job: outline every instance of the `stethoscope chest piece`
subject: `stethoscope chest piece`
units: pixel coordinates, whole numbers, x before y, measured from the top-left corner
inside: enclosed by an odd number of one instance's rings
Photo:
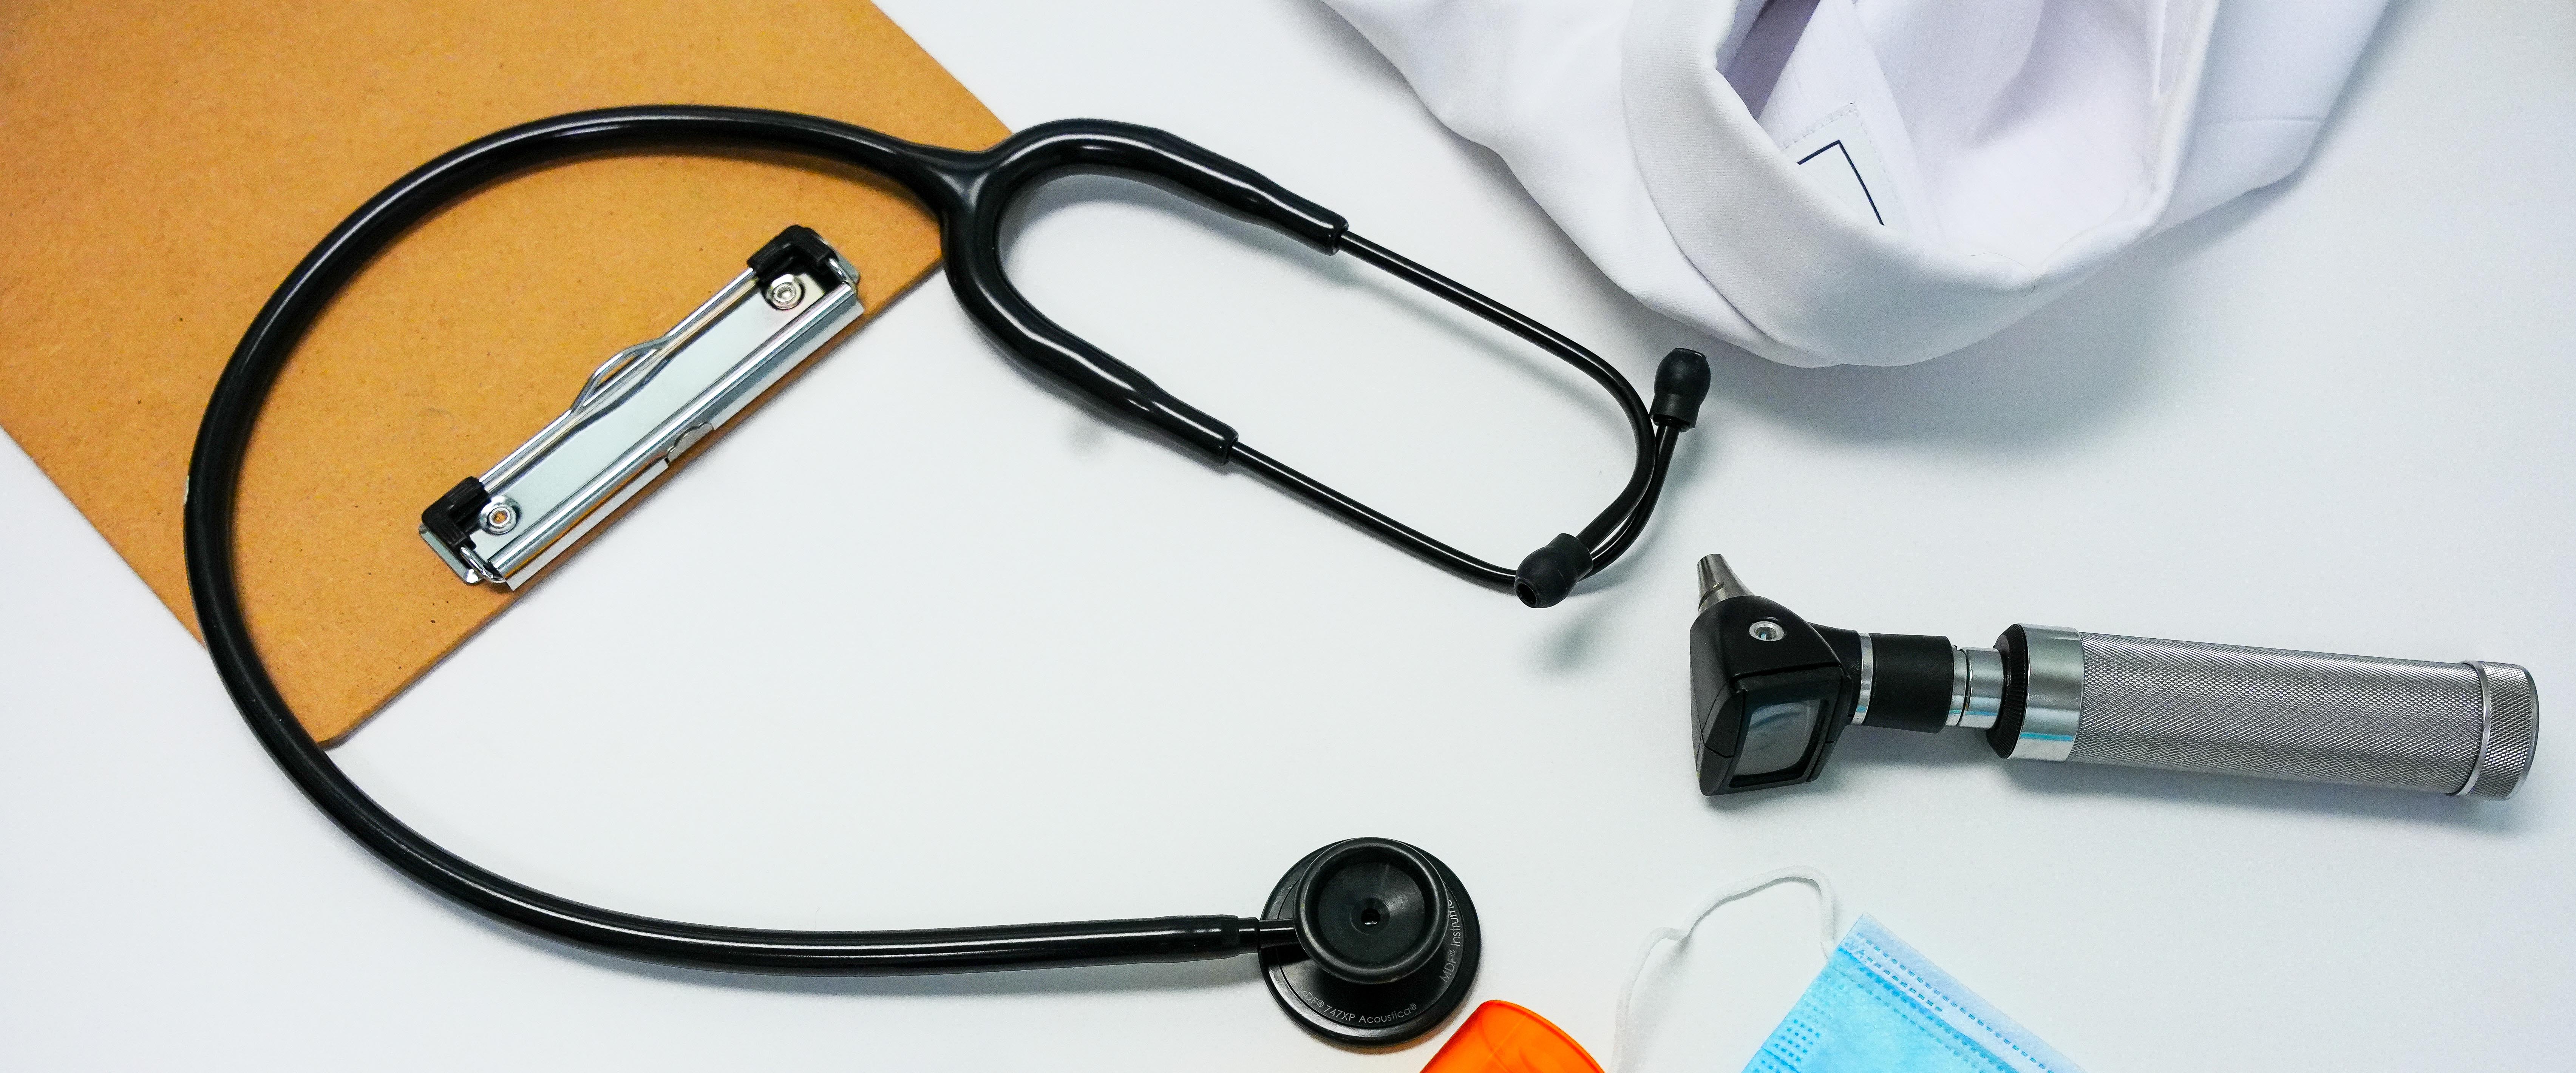
[[[1328,845],[1302,858],[1273,889],[1262,916],[1295,920],[1297,945],[1264,948],[1261,960],[1271,992],[1283,1010],[1307,1030],[1329,1042],[1356,1047],[1387,1047],[1407,1042],[1436,1028],[1462,1004],[1472,985],[1482,946],[1475,909],[1457,876],[1432,855],[1393,839],[1361,838]]]

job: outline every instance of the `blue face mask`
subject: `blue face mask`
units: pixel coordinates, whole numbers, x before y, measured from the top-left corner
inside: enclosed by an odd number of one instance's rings
[[[1815,886],[1821,896],[1827,965],[1744,1070],[1748,1073],[1852,1073],[1902,1070],[1911,1073],[2081,1073],[2081,1069],[1864,915],[1837,943],[1832,936],[1837,907],[1829,881],[1812,869],[1792,868],[1754,877],[1718,893],[1680,929],[1664,928],[1649,935],[1620,1003],[1612,1070],[1624,1056],[1630,999],[1649,957],[1663,941],[1683,942],[1717,906],[1780,881],[1801,881]]]

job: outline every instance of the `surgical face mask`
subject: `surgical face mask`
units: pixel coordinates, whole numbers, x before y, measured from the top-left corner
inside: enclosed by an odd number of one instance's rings
[[[1621,1072],[1628,1057],[1629,1015],[1636,988],[1652,954],[1663,942],[1686,943],[1701,921],[1721,905],[1778,882],[1803,881],[1818,890],[1822,920],[1819,937],[1827,964],[1744,1070],[1748,1073],[1851,1073],[1902,1070],[1912,1073],[2081,1073],[2081,1069],[1864,915],[1836,941],[1837,903],[1828,879],[1810,868],[1787,868],[1750,878],[1717,892],[1681,928],[1660,928],[1648,935],[1620,999],[1610,1069]]]

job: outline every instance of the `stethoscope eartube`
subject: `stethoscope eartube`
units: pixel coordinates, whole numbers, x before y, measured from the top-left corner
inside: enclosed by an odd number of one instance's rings
[[[1021,364],[1071,390],[1107,415],[1152,432],[1217,465],[1240,466],[1276,487],[1461,578],[1513,593],[1530,607],[1547,607],[1562,601],[1579,581],[1610,565],[1634,543],[1651,513],[1681,433],[1692,428],[1710,383],[1706,358],[1693,350],[1675,349],[1660,364],[1654,401],[1643,400],[1616,367],[1554,330],[1354,232],[1342,217],[1286,190],[1250,169],[1157,129],[1099,120],[1065,120],[1028,128],[979,155],[928,150],[918,171],[935,178],[914,191],[943,217],[947,275],[962,307]],[[1042,315],[1012,284],[1001,262],[1001,233],[1010,205],[1048,178],[1074,172],[1108,173],[1166,185],[1298,239],[1320,252],[1349,254],[1530,343],[1583,372],[1618,403],[1637,452],[1629,479],[1611,503],[1578,533],[1560,534],[1511,569],[1486,561],[1420,532],[1245,444],[1231,426],[1171,395],[1145,375]]]
[[[1318,1037],[1353,1046],[1397,1045],[1434,1029],[1465,999],[1479,962],[1480,936],[1473,905],[1453,871],[1426,852],[1385,838],[1341,841],[1306,856],[1275,887],[1261,917],[1205,916],[892,931],[786,931],[681,923],[601,909],[525,886],[462,859],[397,820],[358,788],[303,729],[264,665],[243,610],[234,556],[239,482],[251,435],[269,390],[320,310],[357,271],[415,223],[487,182],[532,166],[599,151],[679,147],[776,149],[855,165],[894,178],[942,220],[949,278],[966,309],[1014,360],[1067,387],[1105,412],[1221,463],[1241,466],[1299,497],[1455,574],[1548,607],[1633,545],[1652,509],[1680,433],[1692,427],[1709,381],[1704,358],[1678,349],[1664,360],[1650,405],[1608,363],[1540,324],[1350,232],[1342,220],[1236,164],[1157,130],[1092,120],[1045,124],[977,153],[925,147],[819,117],[732,108],[670,106],[609,109],[535,121],[470,143],[421,166],[356,209],[304,258],[259,311],[221,374],[200,427],[188,476],[184,536],[192,598],[210,656],[247,725],[297,788],[356,841],[414,881],[507,924],[574,945],[649,961],[729,971],[850,975],[924,973],[1220,958],[1256,952],[1280,1006]],[[1619,496],[1578,533],[1560,535],[1513,570],[1477,559],[1410,528],[1241,443],[1234,431],[1036,312],[1001,271],[1000,222],[1015,198],[1050,174],[1108,169],[1165,183],[1293,234],[1324,252],[1348,252],[1532,342],[1585,372],[1617,400],[1638,446],[1638,460]],[[475,509],[429,517],[509,529],[516,517],[486,489]],[[790,310],[802,300],[755,259],[747,279],[771,305]],[[697,437],[684,435],[670,449],[673,458]],[[471,480],[450,495],[475,499]],[[668,336],[643,349],[681,346]],[[424,524],[435,549],[443,534]]]

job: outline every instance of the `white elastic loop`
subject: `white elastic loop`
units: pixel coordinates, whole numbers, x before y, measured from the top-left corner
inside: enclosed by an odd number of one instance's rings
[[[1616,1011],[1609,1072],[1620,1073],[1629,1054],[1628,1039],[1632,1000],[1647,963],[1657,947],[1667,939],[1677,944],[1685,942],[1707,916],[1724,904],[1780,882],[1797,881],[1811,885],[1818,892],[1820,913],[1819,943],[1821,952],[1829,959],[1838,944],[1839,903],[1830,880],[1819,871],[1807,866],[1790,866],[1750,877],[1723,887],[1703,903],[1682,927],[1657,927],[1647,933],[1622,990]]]

